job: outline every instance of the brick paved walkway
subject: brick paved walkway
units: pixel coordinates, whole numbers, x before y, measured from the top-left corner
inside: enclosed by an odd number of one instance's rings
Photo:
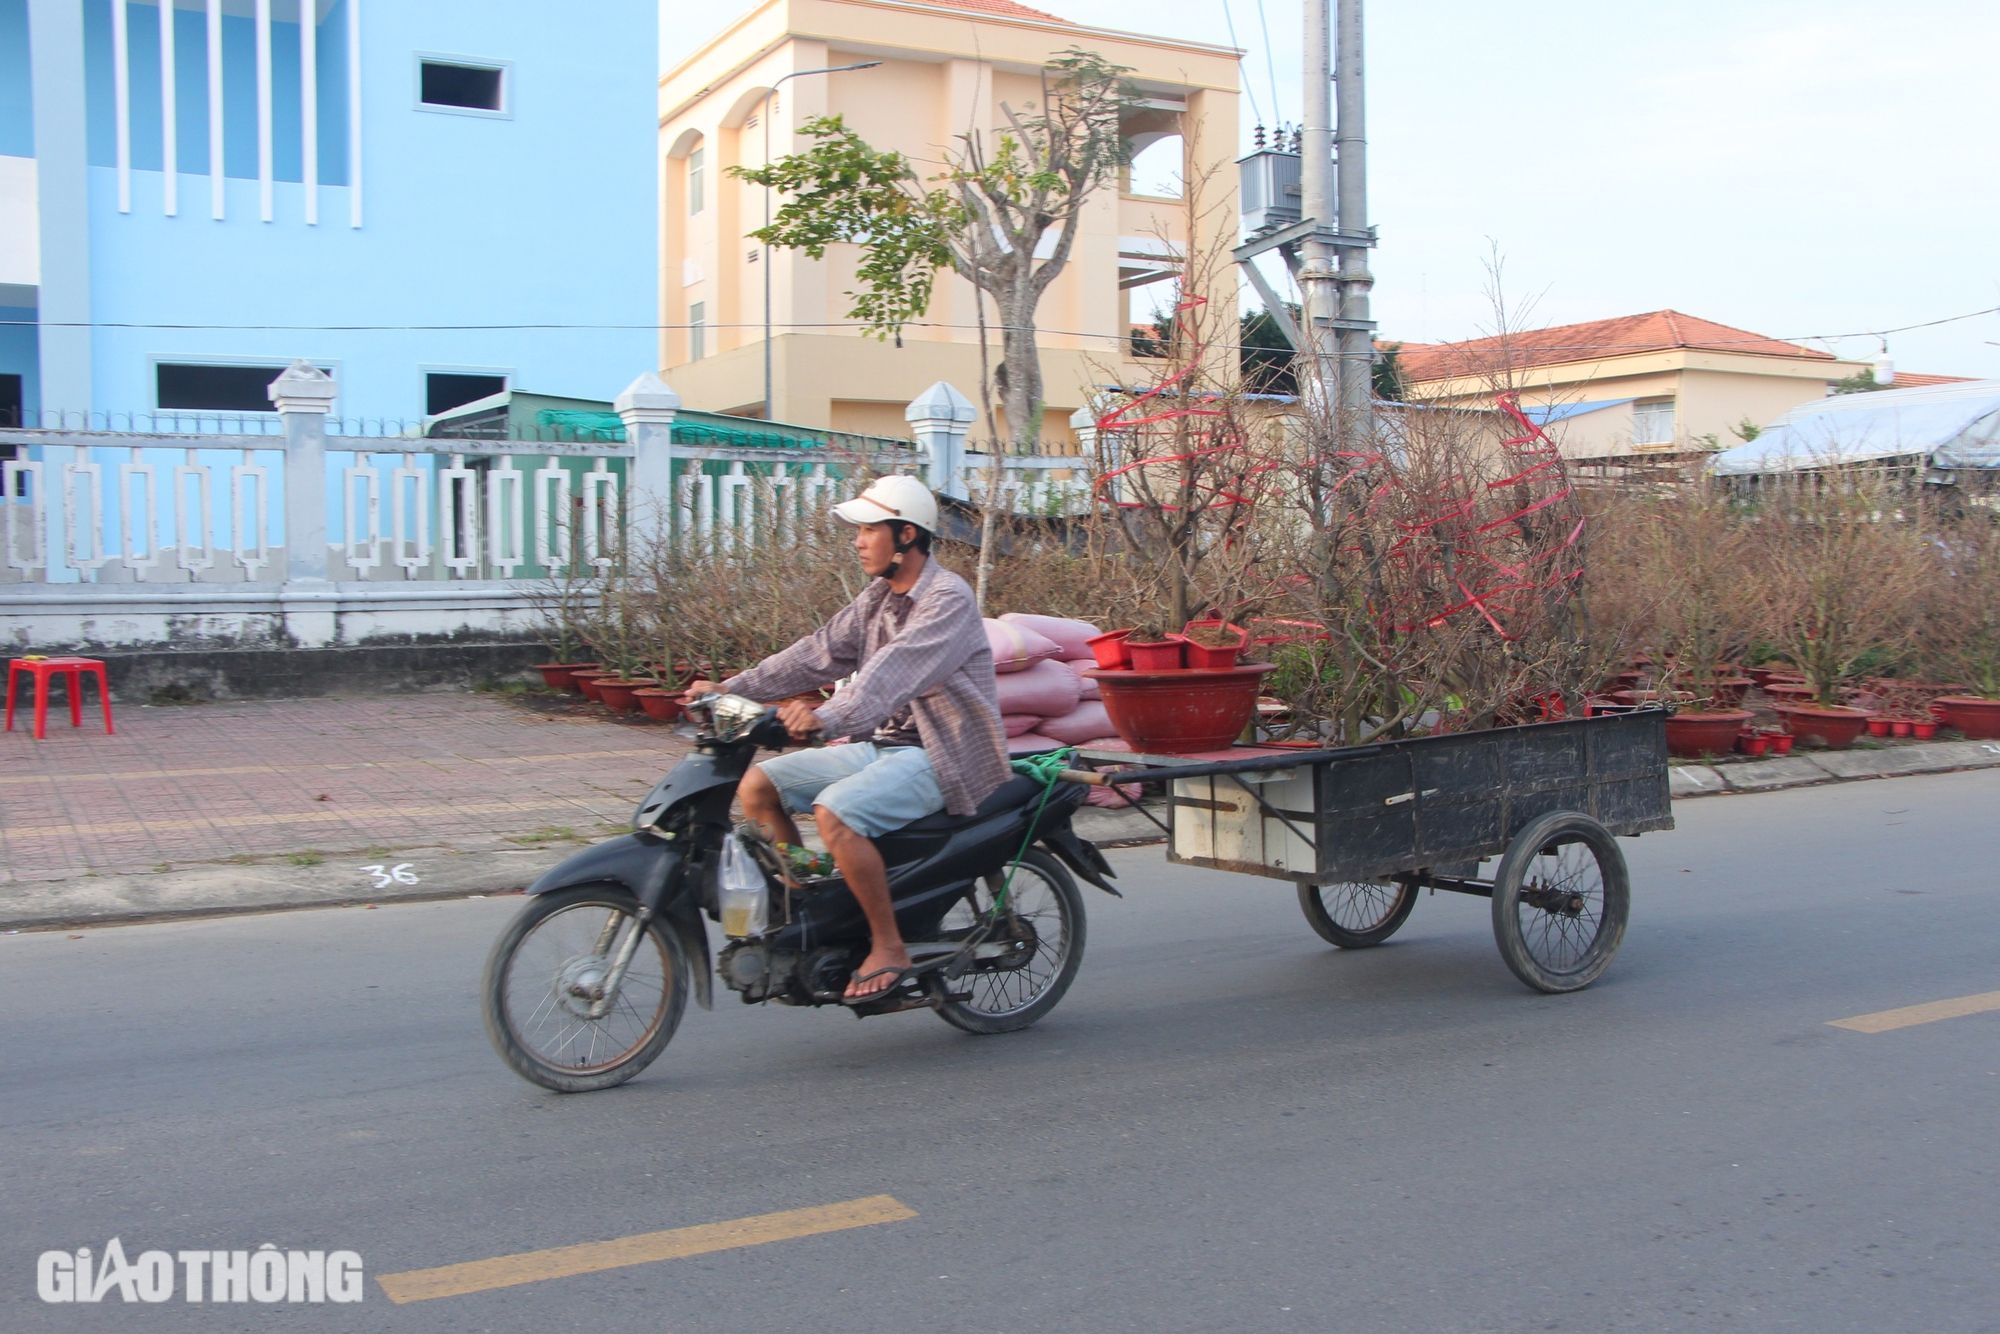
[[[80,871],[125,872],[246,856],[424,846],[490,846],[504,838],[554,826],[594,835],[600,825],[623,825],[646,788],[688,748],[668,727],[613,724],[601,714],[544,715],[480,694],[430,694],[117,709],[115,736],[87,715],[80,731],[52,709],[48,738],[38,744],[20,723],[0,743],[0,880],[44,879]]]

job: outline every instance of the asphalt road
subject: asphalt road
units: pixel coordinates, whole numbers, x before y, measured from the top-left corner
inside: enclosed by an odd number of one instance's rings
[[[1090,940],[1080,981],[1050,1019],[1023,1035],[969,1038],[922,1012],[876,1020],[724,1002],[690,1017],[655,1069],[617,1092],[563,1098],[509,1074],[485,1043],[474,997],[482,956],[519,899],[358,908],[0,938],[0,1330],[665,1331],[1499,1331],[1542,1330],[1971,1331],[2000,1329],[2000,1012],[1869,1034],[1828,1027],[1828,1020],[2000,989],[2000,771],[1684,802],[1677,831],[1628,842],[1636,899],[1624,953],[1598,986],[1564,998],[1526,992],[1497,959],[1483,900],[1428,896],[1389,946],[1343,954],[1311,935],[1284,884],[1169,868],[1154,848],[1115,853],[1128,899],[1089,893]],[[370,1276],[360,1305],[130,1305],[46,1306],[35,1295],[38,1252],[103,1244],[115,1235],[126,1249],[352,1248]],[[384,1274],[877,1196],[894,1196],[915,1218],[461,1296],[393,1306],[374,1281]]]

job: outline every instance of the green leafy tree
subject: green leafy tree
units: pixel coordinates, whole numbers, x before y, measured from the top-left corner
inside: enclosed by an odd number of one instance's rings
[[[1129,70],[1074,47],[1051,60],[1043,71],[1041,102],[1019,111],[1001,104],[1009,127],[995,134],[990,148],[979,131],[960,136],[941,173],[925,180],[902,153],[876,150],[835,116],[815,117],[800,127],[813,146],[755,169],[731,168],[735,175],[788,196],[769,226],[750,235],[774,247],[798,249],[819,260],[834,243],[854,244],[863,252],[849,316],[884,338],[926,313],[937,270],[948,267],[992,299],[1001,329],[1002,358],[994,378],[1017,452],[1037,451],[1044,398],[1034,316],[1043,293],[1067,265],[1085,208],[1097,190],[1116,181],[1130,154],[1119,124],[1137,92],[1123,77]]]

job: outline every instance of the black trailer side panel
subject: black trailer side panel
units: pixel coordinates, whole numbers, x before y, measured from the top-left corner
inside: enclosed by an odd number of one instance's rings
[[[1651,711],[1413,739],[1389,744],[1379,756],[1316,767],[1318,883],[1339,883],[1472,862],[1503,851],[1514,834],[1540,815],[1561,809],[1589,814],[1619,836],[1671,828],[1663,713]]]

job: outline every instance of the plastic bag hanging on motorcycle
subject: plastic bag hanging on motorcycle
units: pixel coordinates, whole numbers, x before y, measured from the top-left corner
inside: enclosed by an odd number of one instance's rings
[[[739,836],[732,834],[725,840],[720,867],[719,894],[724,934],[733,938],[762,935],[769,927],[769,887],[765,874]]]

